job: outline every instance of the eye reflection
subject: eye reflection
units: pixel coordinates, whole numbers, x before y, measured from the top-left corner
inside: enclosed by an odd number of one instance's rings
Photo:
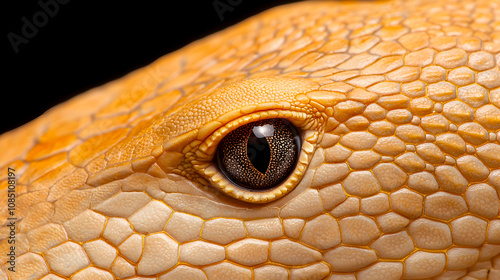
[[[216,157],[218,165],[223,174],[234,184],[245,189],[259,191],[268,190],[274,188],[286,179],[295,167],[300,148],[300,138],[295,127],[288,121],[284,119],[269,119],[250,123],[238,128],[227,135],[219,144]]]
[[[254,126],[252,130],[256,137],[260,138],[267,137],[272,137],[274,134],[274,126],[273,126],[269,124],[264,124],[266,125],[258,126]]]

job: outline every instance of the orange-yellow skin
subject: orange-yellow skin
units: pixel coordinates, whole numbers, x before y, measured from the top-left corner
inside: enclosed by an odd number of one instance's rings
[[[0,279],[429,279],[500,279],[500,2],[496,0],[463,1],[419,0],[383,2],[307,2],[277,7],[163,57],[148,66],[61,104],[29,123],[0,137]],[[256,120],[276,117],[288,119],[300,129],[303,143],[297,166],[288,179],[272,191],[254,193],[236,188],[223,176],[212,161],[218,142],[234,128]],[[10,216],[8,206],[8,170],[15,171],[15,211]],[[10,222],[15,221],[15,271],[10,271],[9,255]]]

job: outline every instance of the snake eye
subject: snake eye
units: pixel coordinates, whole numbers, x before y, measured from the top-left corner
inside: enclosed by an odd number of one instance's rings
[[[284,119],[267,119],[250,123],[240,127],[231,132],[222,139],[218,146],[216,157],[219,168],[222,172],[232,183],[241,188],[252,191],[263,191],[271,189],[282,183],[288,177],[295,167],[300,149],[300,138],[295,127],[288,121]]]

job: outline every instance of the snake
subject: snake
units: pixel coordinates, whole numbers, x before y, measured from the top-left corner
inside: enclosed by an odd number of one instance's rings
[[[151,64],[64,102],[32,121],[0,136],[0,279],[359,279],[500,279],[500,2],[496,0],[396,0],[369,2],[302,2],[275,7],[157,59]]]

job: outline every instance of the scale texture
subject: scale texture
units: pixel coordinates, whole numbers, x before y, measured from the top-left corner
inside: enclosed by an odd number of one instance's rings
[[[276,7],[228,29],[198,41],[120,79],[91,90],[56,107],[30,123],[0,136],[0,279],[353,279],[500,279],[500,1],[462,1],[424,0],[385,2],[308,2]],[[245,192],[229,184],[212,160],[220,139],[237,127],[256,120],[276,117],[288,119],[300,129],[303,141],[298,165],[286,184],[273,191],[258,193]],[[8,168],[16,169],[15,239],[16,272],[9,271],[9,253]]]

